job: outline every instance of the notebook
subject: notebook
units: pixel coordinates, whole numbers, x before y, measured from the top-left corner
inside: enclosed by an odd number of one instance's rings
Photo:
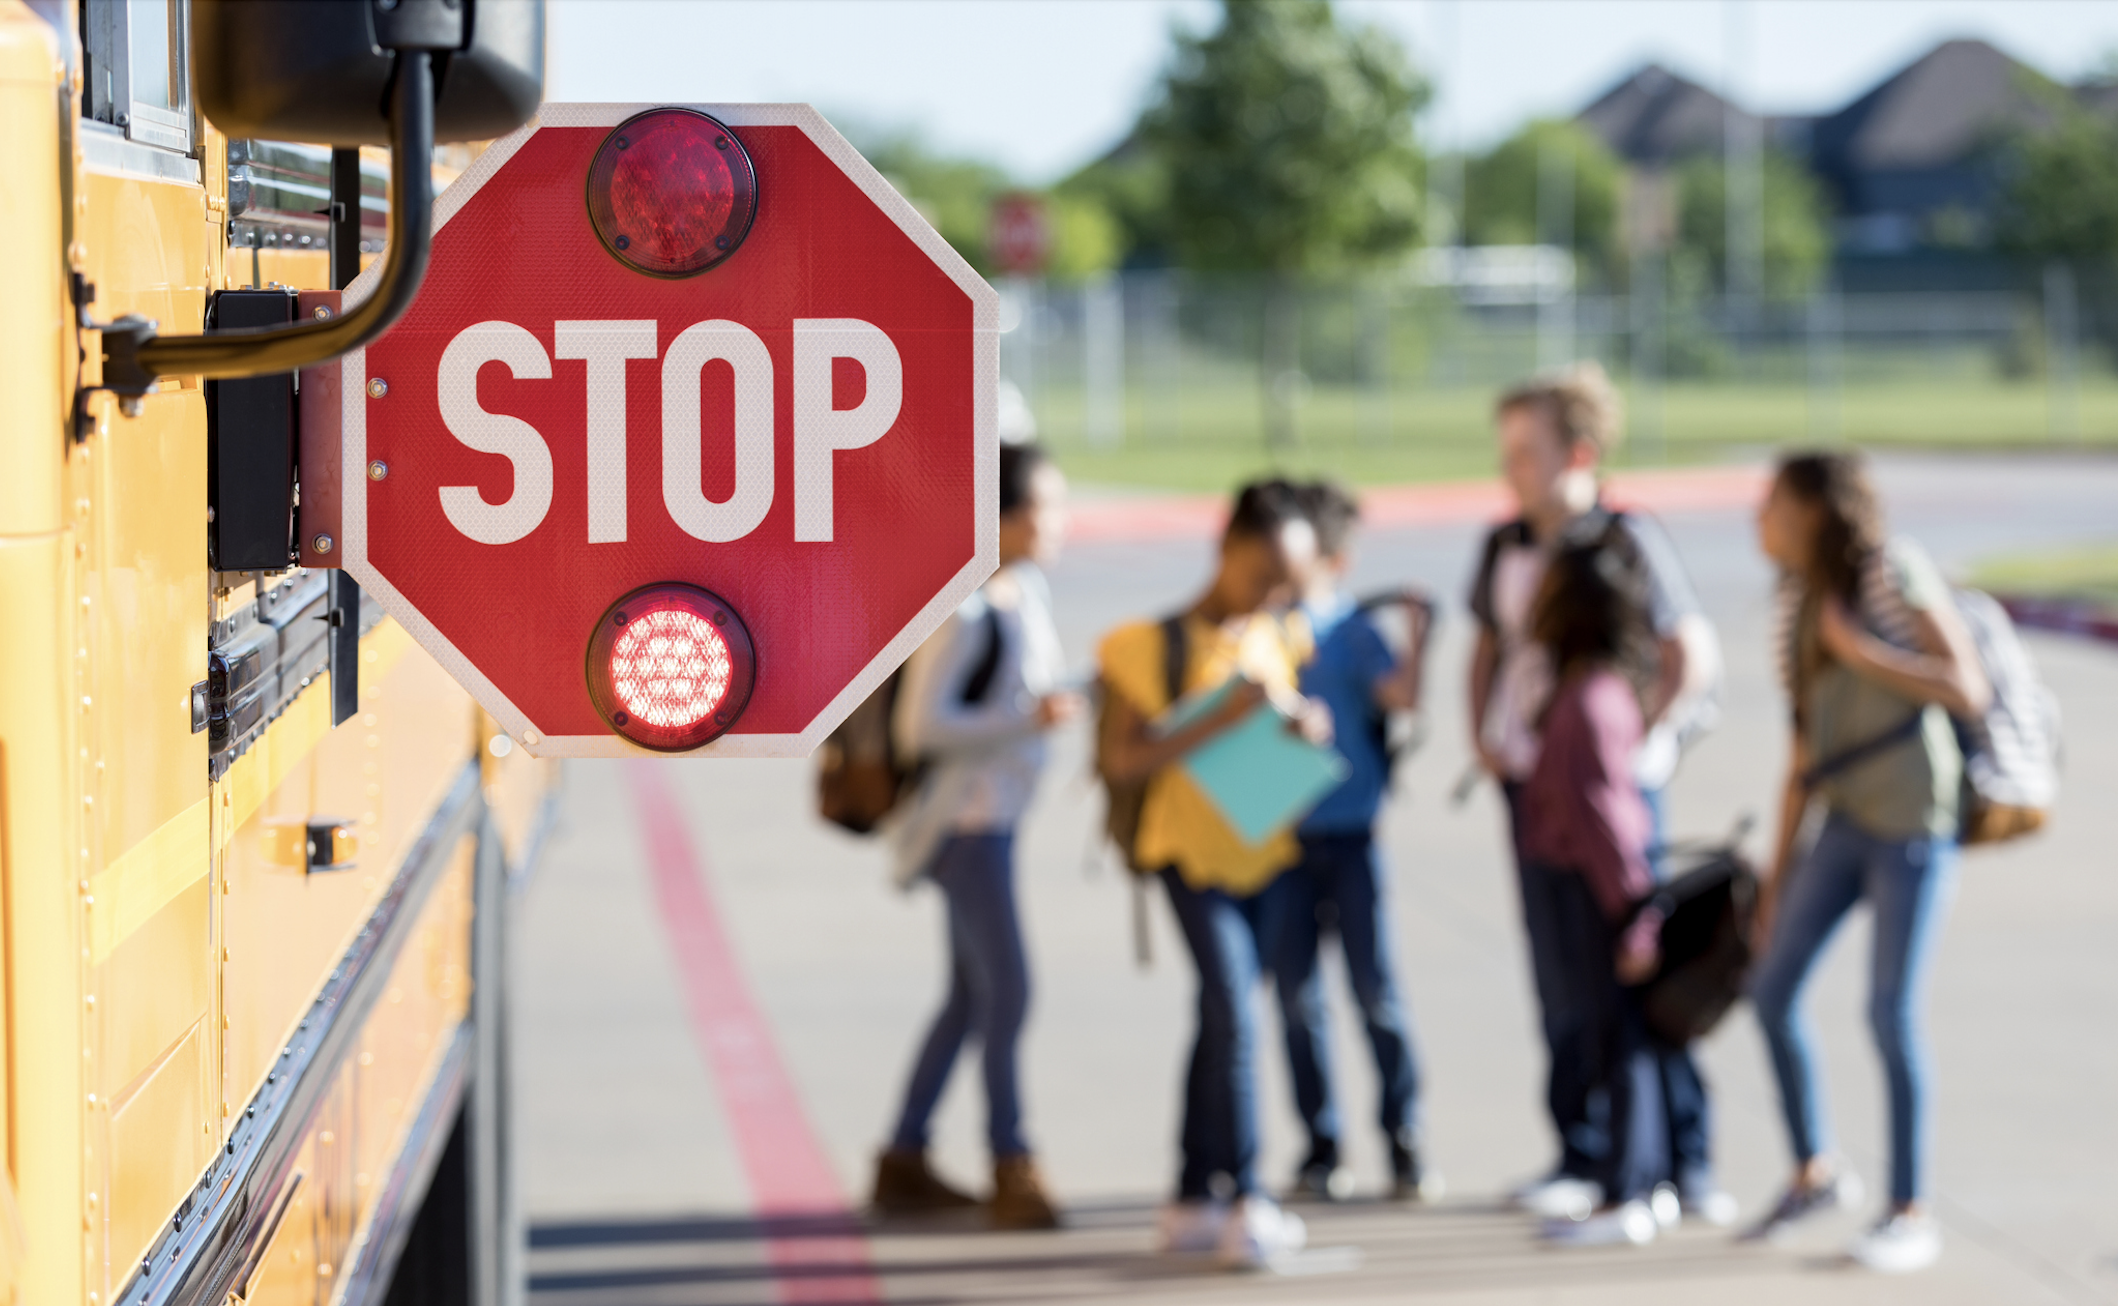
[[[1246,843],[1256,844],[1301,818],[1344,779],[1349,768],[1333,748],[1316,746],[1290,730],[1287,717],[1267,701],[1241,722],[1192,751],[1180,764]],[[1215,709],[1234,685],[1230,683],[1184,697],[1155,723],[1158,733],[1167,734]]]

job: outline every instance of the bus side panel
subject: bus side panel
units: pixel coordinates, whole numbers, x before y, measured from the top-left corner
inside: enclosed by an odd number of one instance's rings
[[[360,713],[335,730],[329,728],[329,688],[323,680],[310,686],[214,789],[231,837],[223,853],[221,905],[225,943],[221,984],[226,1024],[223,1093],[236,1111],[257,1089],[325,978],[368,914],[469,755],[472,716],[469,701],[444,671],[393,622],[385,622],[367,635],[362,644]],[[304,874],[293,831],[322,817],[355,823],[360,832],[359,858],[355,866]]]
[[[390,1169],[402,1159],[408,1128],[436,1082],[455,1029],[468,1013],[474,838],[466,837],[430,896],[394,964],[379,1003],[369,1015],[355,1054],[339,1068],[332,1088],[310,1121],[296,1167],[303,1177],[286,1207],[288,1215],[256,1270],[242,1306],[314,1306],[332,1301],[346,1272],[373,1232],[370,1222]]]
[[[0,645],[0,895],[4,895],[0,1028],[0,1162],[10,1171],[29,1248],[46,1249],[16,1269],[12,1285],[21,1301],[81,1302],[83,1259],[76,1251],[87,1214],[81,1163],[84,1102],[80,949],[86,896],[79,888],[81,808],[74,769],[74,702],[73,542],[62,517],[64,417],[72,348],[65,290],[62,220],[60,132],[64,73],[52,29],[26,7],[0,8],[0,215],[0,439],[0,605],[8,630]]]
[[[98,1195],[85,1190],[83,1170],[85,1094],[82,940],[93,906],[73,873],[83,832],[75,771],[60,762],[72,753],[76,717],[67,705],[77,692],[71,649],[72,539],[61,534],[0,540],[0,609],[19,624],[0,644],[0,783],[5,785],[5,810],[0,812],[0,874],[4,874],[8,938],[9,1157],[29,1247],[55,1250],[29,1259],[18,1284],[20,1300],[39,1303],[83,1301],[84,1261],[78,1250],[85,1222],[95,1217]]]
[[[469,1013],[474,842],[467,840],[396,962],[381,1001],[365,1028],[359,1059],[362,1068],[357,1129],[357,1183],[369,1190],[399,1155],[406,1135],[457,1028]]]
[[[214,1075],[220,1053],[211,1008],[215,944],[210,906],[211,841],[203,788],[208,742],[192,730],[191,686],[204,677],[208,577],[204,547],[206,425],[202,391],[193,379],[166,379],[130,419],[98,397],[96,433],[72,452],[68,490],[79,533],[82,690],[75,704],[81,720],[80,786],[89,828],[86,1030],[91,1103],[86,1166],[91,1190],[103,1192],[99,1217],[89,1220],[90,1290],[108,1293],[190,1190],[220,1136]],[[177,332],[202,329],[207,286],[216,276],[219,228],[199,184],[89,172],[80,234],[101,315],[138,312]]]

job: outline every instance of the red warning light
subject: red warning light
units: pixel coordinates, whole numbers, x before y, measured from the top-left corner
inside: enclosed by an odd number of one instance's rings
[[[682,751],[700,746],[730,729],[747,705],[755,679],[755,651],[747,630],[732,608],[703,588],[666,582],[633,591],[614,604],[599,622],[588,646],[587,677],[591,700],[611,728],[636,744],[660,751]]]
[[[657,277],[684,278],[705,271],[730,256],[748,234],[756,209],[756,176],[753,163],[736,135],[713,118],[689,109],[663,108],[637,114],[614,129],[598,149],[587,178],[587,206],[597,235],[614,256],[637,270]]]

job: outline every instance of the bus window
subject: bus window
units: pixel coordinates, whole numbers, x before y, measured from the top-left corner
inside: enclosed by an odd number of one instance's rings
[[[183,0],[84,0],[81,11],[82,39],[88,62],[84,90],[84,117],[122,129],[127,139],[190,154],[194,145],[188,73],[189,2]]]

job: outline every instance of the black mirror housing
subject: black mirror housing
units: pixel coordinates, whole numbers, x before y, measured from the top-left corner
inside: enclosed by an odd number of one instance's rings
[[[435,56],[434,140],[439,141],[494,139],[526,123],[542,104],[546,17],[541,0],[196,0],[191,7],[196,103],[217,128],[229,137],[295,140],[342,147],[389,144],[389,88],[397,50],[424,49]]]

